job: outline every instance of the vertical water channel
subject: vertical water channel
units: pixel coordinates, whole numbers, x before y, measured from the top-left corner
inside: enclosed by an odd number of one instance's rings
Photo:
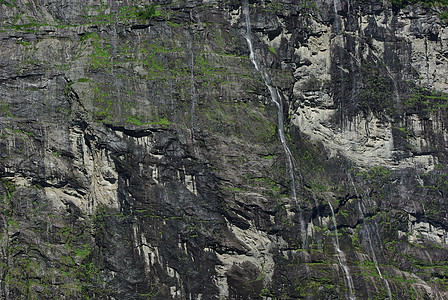
[[[264,83],[269,90],[272,102],[276,105],[277,109],[278,133],[281,143],[285,153],[287,164],[288,174],[290,178],[290,183],[291,195],[297,204],[297,199],[295,181],[293,160],[291,152],[287,144],[284,132],[284,127],[283,106],[281,96],[277,88],[274,87],[270,78],[268,74],[263,69],[260,64],[257,60],[255,56],[252,39],[251,25],[249,11],[249,5],[247,0],[243,0],[243,4],[242,8],[246,23],[246,32],[245,36],[250,52],[250,59],[257,71],[259,71],[262,77]],[[302,233],[304,232],[304,228],[302,228]],[[301,226],[304,227],[303,221]]]
[[[199,156],[199,152],[194,141],[195,141],[195,135],[194,130],[196,126],[196,108],[198,99],[195,86],[195,75],[194,70],[195,62],[194,64],[195,59],[194,52],[194,40],[193,25],[192,27],[193,21],[193,12],[194,11],[190,10],[190,24],[188,30],[185,31],[185,35],[187,40],[187,46],[190,53],[189,61],[190,73],[190,91],[191,96],[190,123],[191,136],[194,154],[196,158]]]
[[[392,295],[390,287],[388,281],[384,278],[383,277],[377,261],[376,255],[373,247],[372,242],[371,233],[369,227],[364,223],[364,227],[369,245],[373,261],[380,278],[384,281],[388,294],[389,299],[392,299]],[[360,199],[358,202],[358,208],[360,215],[364,222],[365,216],[364,211],[362,207],[363,206],[364,206],[362,202],[362,197],[359,195],[353,180],[349,173],[348,177],[354,189],[356,196]]]
[[[332,218],[334,229],[335,238],[332,240],[334,240],[334,244],[337,254],[338,262],[344,273],[346,283],[349,289],[349,299],[356,299],[356,298],[353,293],[354,287],[353,280],[350,274],[349,269],[346,262],[345,254],[340,248],[339,240],[338,236],[337,225],[333,207],[332,206],[330,202],[328,201],[329,206],[332,214]]]

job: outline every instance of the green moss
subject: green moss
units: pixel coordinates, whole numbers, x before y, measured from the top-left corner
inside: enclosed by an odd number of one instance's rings
[[[243,176],[244,181],[249,185],[255,187],[265,189],[266,193],[272,196],[279,197],[281,196],[280,185],[272,179],[267,177],[254,177],[249,174],[247,174]]]
[[[444,11],[446,12],[442,12],[440,15],[440,19],[446,21],[448,21],[448,11]]]
[[[373,277],[380,278],[380,275],[377,270],[375,263],[372,261],[365,260],[363,261],[358,261],[357,264],[361,271],[361,275],[364,277]]]
[[[444,93],[436,91],[432,91],[427,89],[423,87],[418,87],[411,89],[411,93],[407,99],[404,103],[407,109],[413,109],[419,111],[430,112],[448,108],[448,95]]]
[[[276,142],[276,123],[266,117],[264,112],[256,105],[252,104],[226,102],[213,99],[212,101],[208,101],[203,105],[201,103],[197,111],[200,116],[199,121],[203,127],[209,130],[220,134],[238,137],[250,141],[258,143],[270,144]],[[240,119],[242,115],[246,116],[244,120]]]
[[[89,65],[92,69],[107,69],[111,67],[111,56],[110,52],[111,45],[104,42],[96,33],[90,36],[92,49],[93,50],[89,57],[90,58]]]
[[[9,117],[14,118],[14,115],[11,113],[10,108],[10,104],[3,100],[0,100],[0,114],[4,117]]]
[[[270,1],[268,2],[263,2],[264,6],[261,8],[263,11],[272,12],[277,12],[282,10],[284,4],[280,2],[274,1]]]
[[[361,244],[359,238],[359,226],[357,226],[356,229],[355,233],[353,234],[351,238],[352,244],[355,250],[360,251],[361,249]]]
[[[386,184],[390,183],[392,174],[390,170],[384,167],[378,166],[379,167],[374,167],[369,170],[365,171],[358,172],[355,176],[367,182],[373,187],[375,188],[375,192],[377,197],[383,197],[385,196],[383,192],[384,188]]]
[[[3,4],[9,7],[14,7],[15,3],[15,2],[14,0],[10,2],[12,2],[12,4],[9,2],[5,0],[0,0],[0,5],[4,5]]]
[[[160,119],[159,120],[154,122],[150,122],[149,124],[154,124],[168,126],[172,123],[170,122],[164,117]]]
[[[155,121],[144,122],[139,119],[141,118],[137,117],[129,116],[126,122],[129,123],[140,126],[147,125],[157,125],[168,126],[172,123],[169,121],[164,117],[161,118]]]
[[[138,9],[137,12],[137,17],[142,20],[149,20],[153,18],[154,17],[161,16],[162,14],[160,10],[161,6],[160,5],[150,4],[152,5],[147,5],[142,9]]]
[[[268,159],[267,160],[273,159],[278,157],[278,155],[266,155],[261,157],[264,159]]]
[[[269,297],[271,298],[275,295],[268,289],[264,288],[264,290],[263,288],[259,294],[260,297]]]
[[[142,122],[137,118],[135,117],[128,117],[128,118],[126,122],[136,125],[141,126],[146,124]]]
[[[96,38],[97,36],[97,34],[95,33],[84,33],[83,35],[82,33],[80,40],[84,42],[85,41],[86,41],[91,38]]]
[[[362,110],[367,111],[392,114],[394,112],[392,88],[393,84],[390,79],[385,68],[378,67],[378,65],[366,65],[362,67],[363,79],[362,81],[363,85],[359,98],[360,102],[359,105]]]
[[[407,5],[420,4],[424,5],[425,6],[430,6],[435,4],[438,3],[445,5],[448,5],[448,0],[391,0],[391,2],[392,6],[396,9],[400,9],[406,7]]]
[[[16,189],[16,187],[14,183],[10,180],[4,178],[0,178],[0,183],[8,198],[9,199],[15,193]]]
[[[32,44],[30,42],[24,41],[19,41],[15,43],[25,46],[29,46]]]
[[[105,84],[98,83],[93,86],[92,92],[93,90],[94,104],[96,106],[96,110],[94,113],[96,120],[101,121],[106,121],[111,119],[114,113],[114,100],[109,92],[108,86],[109,85]]]
[[[81,298],[87,299],[94,294],[102,298],[104,283],[100,278],[100,271],[93,261],[92,252],[94,248],[91,244],[87,242],[90,238],[89,222],[71,223],[65,222],[73,219],[61,220],[60,216],[55,217],[35,209],[32,213],[27,213],[27,218],[33,218],[39,215],[40,219],[35,223],[33,231],[42,240],[37,244],[28,243],[24,241],[12,240],[3,248],[5,257],[9,262],[0,266],[2,270],[3,278],[10,288],[15,290],[15,294],[27,299],[34,299],[49,298],[57,293],[66,297]],[[57,243],[53,244],[47,241],[46,230],[42,230],[42,226],[46,226],[46,222],[42,224],[42,217],[48,222],[53,223],[50,218],[56,218],[59,224],[67,223],[51,236]],[[11,212],[7,226],[17,226],[17,217]],[[47,253],[51,253],[51,263],[48,263]],[[32,203],[41,208],[46,204]],[[55,281],[62,283],[56,285]]]
[[[167,23],[170,27],[174,27],[175,28],[183,25],[181,24],[170,21],[167,21]]]

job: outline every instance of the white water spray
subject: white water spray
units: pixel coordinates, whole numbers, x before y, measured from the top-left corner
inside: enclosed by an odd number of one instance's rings
[[[291,152],[286,142],[284,131],[283,104],[282,103],[281,96],[277,88],[273,87],[271,79],[265,71],[261,69],[261,67],[255,56],[255,54],[252,41],[251,26],[249,11],[249,5],[247,0],[244,0],[242,8],[245,16],[246,26],[246,33],[245,37],[250,51],[250,59],[257,71],[259,71],[262,77],[263,81],[268,89],[270,93],[271,98],[277,108],[278,134],[283,148],[286,156],[288,171],[291,183],[291,191],[293,199],[297,204],[297,199],[295,183],[294,170],[293,160]],[[304,227],[303,221],[300,226]],[[302,233],[304,232],[304,228],[302,228]]]
[[[353,280],[348,269],[345,254],[340,248],[338,236],[337,225],[335,216],[333,208],[330,202],[328,201],[332,215],[333,224],[334,228],[334,232],[335,236],[334,241],[334,245],[336,249],[337,253],[338,262],[341,268],[343,269],[345,278],[349,289],[349,299],[352,300],[356,299],[356,298],[353,293],[354,287]]]

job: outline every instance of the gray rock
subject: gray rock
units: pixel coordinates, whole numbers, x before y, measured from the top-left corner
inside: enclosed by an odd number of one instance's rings
[[[149,5],[136,1],[41,1],[37,4],[10,0],[1,3],[0,16],[0,95],[0,293],[2,299],[298,299],[389,299],[447,299],[445,270],[448,255],[447,190],[447,117],[448,69],[447,52],[448,27],[440,18],[441,8],[410,5],[400,10],[385,2],[343,2],[249,1],[254,54],[266,76],[255,69],[249,57],[242,1],[157,1]],[[281,96],[287,143],[293,159],[293,177],[288,172],[288,158],[278,136],[277,109],[263,80],[269,77]],[[296,200],[290,186],[296,186]]]

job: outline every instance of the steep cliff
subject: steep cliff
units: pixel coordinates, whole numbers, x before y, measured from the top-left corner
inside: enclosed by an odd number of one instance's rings
[[[250,1],[178,0],[108,0],[1,0],[0,5],[0,200],[0,295],[5,299],[448,299],[448,146],[448,42],[447,7],[440,4],[369,1],[301,1],[279,0]]]

